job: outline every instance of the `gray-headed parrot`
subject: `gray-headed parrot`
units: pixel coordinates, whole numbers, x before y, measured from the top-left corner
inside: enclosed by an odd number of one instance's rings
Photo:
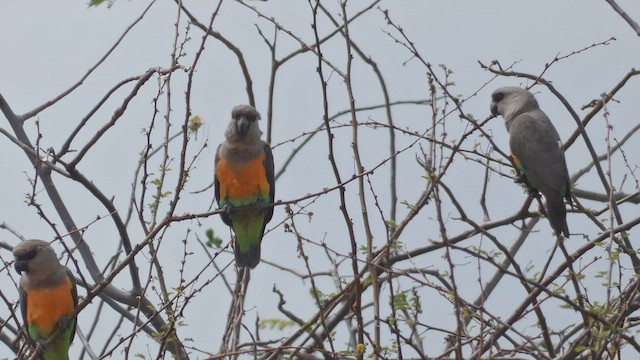
[[[76,319],[68,317],[78,304],[77,290],[75,280],[71,272],[67,267],[60,264],[54,251],[48,242],[40,240],[26,240],[14,247],[13,252],[16,271],[22,275],[19,284],[19,292],[20,304],[23,320],[26,325],[29,337],[42,348],[42,360],[69,360],[68,351],[75,334],[76,326]],[[61,326],[61,334],[44,346],[49,338]]]
[[[219,206],[224,212],[220,214],[223,222],[232,228],[236,236],[234,251],[237,266],[254,268],[260,261],[260,247],[266,224],[273,218],[273,207],[268,205],[273,203],[275,193],[273,156],[269,144],[261,139],[261,131],[258,124],[261,115],[250,105],[238,105],[232,109],[232,118],[225,133],[226,140],[217,148],[215,163],[215,196]]]
[[[504,87],[496,90],[492,93],[491,113],[495,116],[499,115],[503,117],[508,132],[510,136],[509,142],[515,163],[529,187],[542,193],[547,201],[547,217],[556,235],[569,236],[564,199],[571,205],[570,182],[563,147],[557,131],[547,116],[539,107],[538,103],[532,93],[524,89],[516,87]]]

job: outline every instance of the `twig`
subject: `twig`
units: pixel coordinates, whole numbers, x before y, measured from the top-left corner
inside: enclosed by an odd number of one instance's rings
[[[640,36],[640,27],[637,22],[632,19],[614,0],[605,0],[614,10],[617,13],[621,16],[638,36]]]

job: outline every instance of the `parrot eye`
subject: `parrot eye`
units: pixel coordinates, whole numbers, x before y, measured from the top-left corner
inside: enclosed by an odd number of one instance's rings
[[[16,257],[16,259],[23,261],[28,261],[36,257],[37,251],[36,249],[33,249],[29,251],[21,254],[18,254],[14,257]]]
[[[256,119],[256,117],[251,115],[239,115],[234,119],[237,121],[244,119],[245,120],[250,122],[254,122]]]
[[[492,95],[492,98],[494,102],[498,102],[502,100],[504,97],[504,93],[502,92],[497,92]]]

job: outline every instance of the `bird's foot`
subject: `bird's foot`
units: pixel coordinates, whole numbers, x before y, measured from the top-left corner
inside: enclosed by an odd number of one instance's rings
[[[538,199],[540,199],[540,194],[538,190],[538,189],[532,187],[527,184],[527,193],[534,197]]]
[[[69,316],[62,316],[59,321],[58,323],[58,327],[61,328],[61,331],[65,331],[71,324],[73,320],[73,318]]]
[[[261,199],[257,201],[257,202],[255,205],[255,209],[257,214],[263,214],[267,206],[265,205],[269,204],[265,202]]]
[[[39,339],[36,343],[37,348],[40,353],[40,354],[44,354],[46,352],[47,348],[47,340],[43,338],[41,339]]]
[[[516,176],[514,179],[514,183],[521,184],[525,184],[527,183],[526,176],[522,173],[517,172]]]
[[[222,208],[227,216],[231,216],[232,213],[234,209],[234,207],[228,204]]]
[[[533,195],[533,196],[537,196],[538,192],[538,190],[530,185],[530,184],[525,174],[523,173],[518,172],[516,176],[513,181],[517,184],[523,184],[526,189],[527,193]]]
[[[542,204],[540,203],[539,202],[538,208],[538,212],[545,217],[548,217],[547,214],[546,210]]]

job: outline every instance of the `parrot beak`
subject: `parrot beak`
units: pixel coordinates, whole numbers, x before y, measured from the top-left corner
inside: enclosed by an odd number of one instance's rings
[[[497,104],[494,102],[492,102],[490,108],[491,113],[493,116],[497,116],[499,115],[497,107]]]
[[[28,262],[23,260],[15,260],[14,265],[15,268],[19,275],[20,274],[21,275],[23,271],[28,271]]]
[[[242,135],[246,134],[251,124],[251,121],[247,118],[243,116],[240,116],[236,121],[236,129],[239,134]]]
[[[497,116],[499,115],[498,108],[497,104],[503,100],[505,95],[504,92],[500,91],[496,91],[490,96],[492,97],[492,101],[490,107],[491,112],[493,116]]]

